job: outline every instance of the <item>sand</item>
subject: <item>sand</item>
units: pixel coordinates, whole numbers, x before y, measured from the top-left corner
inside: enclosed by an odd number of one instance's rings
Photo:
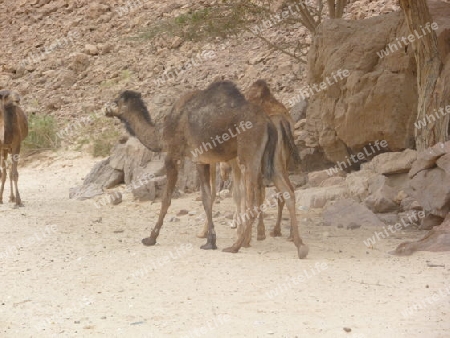
[[[311,250],[308,259],[298,260],[294,245],[286,240],[289,221],[283,220],[284,237],[252,242],[252,246],[234,254],[198,249],[206,241],[195,237],[203,222],[203,212],[198,193],[185,195],[173,201],[156,247],[144,247],[140,242],[143,237],[147,237],[158,216],[160,202],[137,203],[126,193],[122,205],[97,208],[92,201],[75,201],[68,198],[69,188],[79,184],[97,160],[76,153],[46,154],[20,170],[20,190],[25,206],[16,210],[10,202],[0,206],[0,337],[349,337],[356,338],[391,337],[450,337],[450,253],[419,252],[409,257],[397,257],[386,254],[402,241],[421,237],[425,233],[410,229],[379,241],[370,249],[363,242],[381,228],[374,227],[351,230],[320,226],[320,210],[297,211],[301,222],[301,234]],[[224,216],[233,210],[231,197],[214,206],[218,245],[220,249],[232,244],[236,234]],[[276,210],[270,210],[265,222],[268,228],[273,226]],[[182,209],[196,214],[174,217]]]

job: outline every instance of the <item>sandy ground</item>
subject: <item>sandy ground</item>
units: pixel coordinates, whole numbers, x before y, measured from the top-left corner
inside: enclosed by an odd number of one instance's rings
[[[157,217],[160,203],[134,203],[128,194],[120,206],[96,208],[92,201],[74,201],[68,199],[68,188],[81,183],[95,161],[75,153],[53,154],[44,160],[29,164],[21,170],[20,186],[25,208],[14,209],[9,202],[0,206],[0,337],[334,337],[450,337],[450,257],[448,253],[417,253],[410,257],[393,257],[386,253],[406,238],[416,238],[424,234],[413,230],[380,241],[370,250],[362,241],[373,235],[376,228],[342,229],[320,226],[320,213],[299,211],[299,217],[312,219],[302,224],[301,233],[311,248],[307,260],[297,260],[295,247],[284,238],[269,238],[235,254],[199,250],[204,240],[195,238],[203,211],[197,194],[189,194],[173,201],[167,220],[182,209],[196,211],[196,215],[179,216],[179,222],[166,222],[156,247],[144,247],[139,240],[147,236]],[[229,197],[214,206],[221,213],[215,220],[220,248],[231,245],[235,235],[223,215],[232,209],[232,201]],[[273,227],[275,210],[271,210],[265,225]],[[283,223],[284,235],[288,233],[288,220]]]

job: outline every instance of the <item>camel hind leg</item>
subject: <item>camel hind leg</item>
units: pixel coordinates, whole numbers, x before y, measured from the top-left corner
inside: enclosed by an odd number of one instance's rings
[[[19,147],[13,150],[11,157],[12,161],[11,165],[10,180],[11,189],[10,198],[10,202],[15,202],[15,207],[19,207],[23,206],[18,188],[19,173],[18,172],[18,155],[20,151],[20,145]],[[13,182],[14,183],[14,191],[13,189]],[[14,197],[14,192],[15,190],[15,195]]]
[[[232,246],[224,249],[223,252],[237,253],[242,246],[248,242],[252,232],[252,226],[258,212],[255,207],[256,203],[259,199],[259,197],[255,188],[259,182],[259,177],[261,173],[260,161],[256,160],[263,155],[258,156],[253,157],[253,163],[249,163],[250,161],[241,166],[241,172],[244,179],[245,193],[245,202],[244,213],[238,216],[241,220],[242,224],[240,225],[243,230],[238,234],[238,238]]]
[[[278,190],[282,195],[290,214],[291,224],[291,230],[294,243],[297,248],[298,252],[298,256],[301,260],[307,256],[309,250],[307,246],[303,242],[299,234],[298,224],[296,215],[295,204],[295,196],[294,191],[285,172],[281,175],[274,174],[273,181]],[[286,198],[285,198],[287,191],[290,195]]]
[[[217,192],[216,191],[216,164],[211,164],[210,167],[209,171],[210,181],[211,190],[212,204],[214,204]],[[206,238],[208,233],[209,226],[208,224],[208,220],[206,219],[202,229],[197,235],[198,238]]]
[[[208,226],[207,243],[202,246],[201,245],[201,249],[208,250],[213,250],[217,249],[216,242],[216,234],[213,223],[212,218],[212,206],[213,202],[212,191],[210,184],[210,169],[211,165],[205,164],[198,164],[197,168],[199,175],[201,191],[202,199],[203,204],[207,219]],[[215,164],[211,166],[213,166],[215,171]]]
[[[167,214],[167,211],[171,204],[171,200],[176,184],[178,176],[178,169],[176,161],[169,157],[166,157],[165,161],[165,165],[167,177],[167,183],[163,195],[161,207],[159,216],[158,220],[149,237],[143,239],[142,242],[145,246],[151,246],[156,244],[156,240],[162,227],[165,215]]]
[[[257,240],[260,241],[265,239],[266,237],[265,232],[264,217],[264,213],[261,209],[259,212],[257,228]],[[259,181],[258,182],[257,187],[258,205],[260,209],[262,205],[263,205],[265,197],[265,187],[263,184],[262,176],[260,175]]]
[[[277,220],[275,225],[273,229],[270,233],[270,236],[273,237],[279,237],[282,235],[281,231],[282,213],[285,203],[284,198],[280,198],[278,194],[277,195]]]
[[[0,204],[3,203],[3,196],[4,188],[7,176],[6,163],[7,156],[8,154],[6,150],[2,150],[0,154],[0,158],[1,174],[1,178],[0,197]]]

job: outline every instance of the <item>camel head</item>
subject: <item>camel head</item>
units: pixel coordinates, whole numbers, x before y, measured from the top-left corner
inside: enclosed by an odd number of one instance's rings
[[[253,83],[248,89],[245,94],[247,100],[251,102],[258,103],[258,101],[262,101],[267,100],[270,98],[271,94],[270,90],[265,80],[260,79]]]
[[[20,97],[19,93],[15,91],[12,91],[4,89],[2,90],[0,90],[0,99],[4,107],[5,106],[6,107],[16,105],[17,107],[20,103],[21,98]]]
[[[146,120],[150,121],[150,117],[147,109],[140,93],[135,91],[130,90],[126,90],[121,92],[111,105],[108,106],[105,111],[105,115],[108,117],[116,117],[122,120],[125,119],[130,118],[134,115],[140,114],[144,116]]]
[[[153,151],[157,151],[153,149],[159,149],[155,140],[153,140],[150,134],[154,134],[154,126],[149,113],[140,93],[132,90],[125,90],[119,94],[118,98],[109,106],[105,110],[105,115],[108,117],[117,117],[122,122],[123,122],[128,133],[132,136],[137,136],[143,144]],[[137,129],[142,129],[143,125],[148,128],[146,132],[141,131],[136,134]]]

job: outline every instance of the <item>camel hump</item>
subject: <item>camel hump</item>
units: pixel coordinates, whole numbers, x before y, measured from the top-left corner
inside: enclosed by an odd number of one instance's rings
[[[234,83],[230,81],[217,81],[209,85],[204,91],[205,97],[210,98],[216,98],[220,96],[224,96],[229,99],[231,99],[236,104],[242,104],[246,103],[245,97],[240,91]]]

